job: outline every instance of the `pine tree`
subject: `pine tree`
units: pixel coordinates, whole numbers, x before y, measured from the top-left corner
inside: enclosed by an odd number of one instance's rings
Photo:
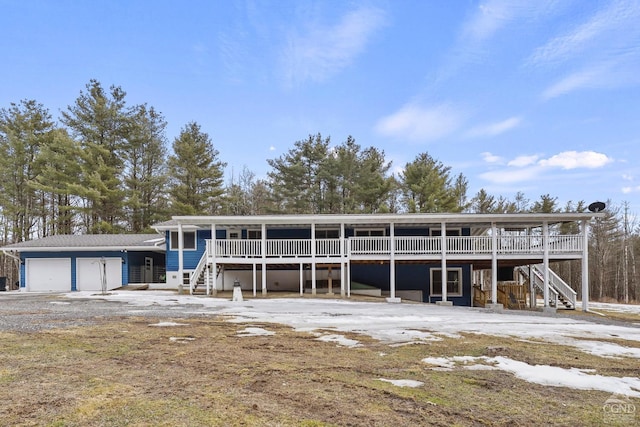
[[[84,227],[88,232],[107,233],[119,231],[122,227],[124,194],[120,177],[124,169],[124,163],[121,156],[129,126],[128,112],[125,107],[125,92],[119,87],[111,86],[108,93],[97,80],[91,80],[86,86],[86,92],[81,92],[74,104],[62,112],[62,121],[69,129],[72,135],[79,143],[82,149],[82,153],[79,159],[81,172],[81,185],[76,187],[77,195],[83,200],[84,220]]]
[[[209,215],[217,213],[222,207],[223,181],[224,167],[227,165],[218,159],[219,152],[214,148],[211,140],[207,133],[202,132],[199,125],[194,122],[190,122],[182,129],[180,135],[173,141],[173,153],[168,160],[170,201],[172,213],[176,215]]]

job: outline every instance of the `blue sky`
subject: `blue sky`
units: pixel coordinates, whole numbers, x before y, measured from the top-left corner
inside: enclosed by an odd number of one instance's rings
[[[629,202],[634,213],[640,210],[640,1],[554,0],[519,1],[487,0],[292,1],[62,1],[0,0],[0,108],[23,99],[37,99],[56,116],[76,99],[90,79],[95,78],[105,86],[119,85],[126,91],[128,104],[147,103],[163,113],[168,122],[167,135],[171,142],[187,122],[196,120],[211,137],[227,167],[227,179],[245,166],[262,178],[268,169],[266,159],[279,157],[300,140],[319,132],[337,144],[352,135],[361,146],[383,149],[396,173],[423,151],[468,177],[470,198],[480,189],[510,198],[520,190],[532,201],[547,193],[558,197],[560,205],[569,200]]]

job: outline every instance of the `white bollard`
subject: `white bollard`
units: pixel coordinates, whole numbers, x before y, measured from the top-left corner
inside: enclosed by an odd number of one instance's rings
[[[233,294],[232,301],[235,302],[243,302],[242,290],[241,289],[240,283],[237,279],[234,281],[233,290]]]

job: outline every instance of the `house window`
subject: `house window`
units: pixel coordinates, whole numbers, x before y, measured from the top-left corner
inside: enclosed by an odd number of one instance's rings
[[[255,230],[247,230],[247,239],[257,240],[261,239],[261,234],[262,236],[261,230],[257,229],[253,229]]]
[[[335,239],[339,238],[340,232],[340,230],[336,229],[316,229],[315,234],[315,238],[318,239]]]
[[[461,236],[461,229],[457,228],[453,228],[451,229],[447,228],[446,231],[446,236]],[[430,229],[430,235],[434,237],[443,235],[442,234],[441,229]]]
[[[458,268],[454,268],[452,269],[447,269],[447,296],[462,296],[462,269]],[[430,270],[431,274],[431,296],[438,296],[442,295],[442,269],[438,268],[433,268]]]
[[[183,231],[183,250],[196,250],[196,231]],[[170,249],[174,250],[178,250],[179,245],[178,238],[178,231],[171,231],[170,236]]]
[[[239,229],[228,229],[227,232],[227,238],[230,239],[240,239],[241,237],[241,233]]]
[[[381,237],[385,236],[385,229],[356,229],[355,232],[355,236],[360,237]]]

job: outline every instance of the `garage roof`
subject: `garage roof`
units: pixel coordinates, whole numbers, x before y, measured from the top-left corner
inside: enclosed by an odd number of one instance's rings
[[[119,251],[125,250],[130,251],[164,251],[164,237],[159,234],[89,234],[87,235],[57,235],[8,245],[1,248],[3,251],[26,252],[50,252],[73,251],[114,250]]]

